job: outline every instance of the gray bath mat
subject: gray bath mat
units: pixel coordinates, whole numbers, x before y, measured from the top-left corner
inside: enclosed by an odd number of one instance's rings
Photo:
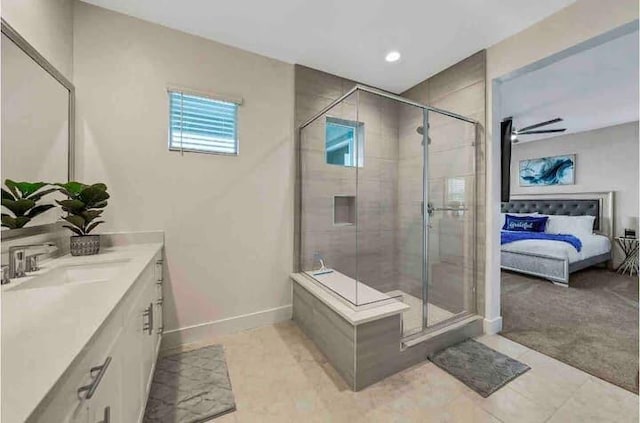
[[[434,354],[430,359],[435,364],[461,381],[482,396],[487,397],[512,380],[529,370],[530,367],[518,361],[496,351],[479,342],[472,340],[468,340],[447,348]]]
[[[144,419],[144,423],[189,423],[204,422],[221,415],[235,410],[235,404],[222,345],[215,345],[196,350],[169,356],[162,358],[157,362]]]

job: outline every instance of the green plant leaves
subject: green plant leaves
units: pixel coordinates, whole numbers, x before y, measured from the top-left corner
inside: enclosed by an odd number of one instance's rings
[[[2,193],[2,198],[3,200],[6,199],[15,201],[17,199],[12,194],[3,188],[1,189]]]
[[[100,224],[104,223],[104,221],[96,221],[91,224],[86,228],[85,233],[86,234],[90,233],[96,227]]]
[[[56,188],[51,188],[49,189],[37,192],[37,193],[29,195],[27,198],[32,200],[34,201],[38,201],[43,197],[51,193],[56,192],[59,190]]]
[[[9,179],[5,179],[5,184],[11,191],[15,197],[27,198],[48,184],[45,182],[17,182]],[[21,195],[16,195],[18,191]]]
[[[64,220],[83,231],[85,226],[85,221],[83,217],[79,215],[71,214],[68,215],[61,218]]]
[[[35,201],[28,199],[20,199],[15,201],[7,199],[2,199],[1,204],[8,209],[17,217],[24,216],[27,211],[32,208],[36,205]]]
[[[87,185],[79,182],[73,181],[65,183],[56,183],[55,185],[61,188],[60,191],[69,197],[73,199],[77,199],[82,190],[87,187]]]
[[[80,236],[84,236],[85,234],[79,229],[75,227],[68,225],[63,225],[63,227],[68,229],[75,233],[76,235]]]
[[[102,184],[94,184],[82,190],[79,194],[79,199],[85,203],[87,207],[91,208],[95,207],[95,205],[105,201],[109,198],[109,194],[106,191],[106,185]]]
[[[52,204],[45,204],[43,205],[38,205],[30,209],[30,210],[24,215],[30,219],[31,219],[37,216],[54,207],[56,206]]]
[[[86,207],[85,203],[79,200],[75,200],[56,200],[57,203],[62,207],[63,211],[70,213],[77,214],[82,212]]]
[[[0,220],[1,218],[2,227],[6,227],[12,229],[16,229],[24,227],[30,220],[30,218],[22,216],[20,217],[13,217],[7,214],[2,214]]]
[[[107,191],[107,186],[102,183],[87,185],[79,182],[73,181],[63,184],[59,183],[55,184],[61,192],[67,195],[70,199],[57,201],[57,202],[68,215],[62,218],[70,224],[64,226],[80,236],[86,235],[105,221],[94,221],[103,213],[103,209],[108,205],[107,201],[110,197]]]
[[[53,204],[37,205],[37,202],[45,196],[58,190],[57,188],[41,189],[49,184],[45,182],[17,182],[7,178],[4,183],[8,190],[2,189],[2,205],[13,213],[14,217],[8,214],[2,214],[2,226],[14,229],[23,227],[34,217],[41,214],[55,206]]]
[[[88,210],[81,213],[80,214],[83,218],[85,222],[85,224],[88,224],[96,218],[100,216],[102,214],[103,210]]]

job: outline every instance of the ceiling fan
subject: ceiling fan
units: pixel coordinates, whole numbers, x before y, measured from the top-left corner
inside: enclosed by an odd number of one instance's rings
[[[534,129],[539,128],[563,121],[563,118],[555,118],[550,120],[542,122],[522,128],[518,129],[512,129],[511,134],[511,141],[515,143],[519,142],[518,137],[524,135],[542,134],[549,133],[559,133],[564,132],[568,129],[564,128],[558,129],[546,129],[536,130]],[[511,120],[513,118],[506,118]]]

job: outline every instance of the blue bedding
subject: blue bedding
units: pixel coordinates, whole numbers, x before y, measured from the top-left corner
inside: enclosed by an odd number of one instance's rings
[[[582,246],[581,240],[573,235],[563,234],[555,234],[540,232],[510,231],[501,231],[501,244],[505,244],[522,240],[548,240],[561,241],[572,245],[580,253]]]

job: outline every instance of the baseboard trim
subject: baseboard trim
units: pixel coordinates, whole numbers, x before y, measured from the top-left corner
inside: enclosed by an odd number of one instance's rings
[[[493,319],[484,319],[483,324],[484,333],[490,335],[496,334],[502,331],[502,317],[500,316]]]
[[[165,350],[178,347],[187,344],[203,342],[210,340],[217,336],[238,332],[284,321],[292,319],[292,304],[247,314],[199,324],[163,332],[161,350]]]

